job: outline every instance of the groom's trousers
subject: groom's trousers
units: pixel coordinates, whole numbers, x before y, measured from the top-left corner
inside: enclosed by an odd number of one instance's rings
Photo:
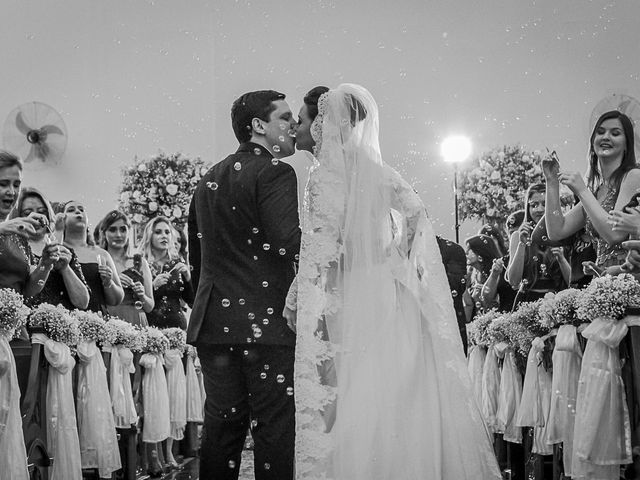
[[[200,480],[237,480],[239,475],[241,455],[249,426],[254,440],[255,480],[293,480],[294,461],[295,411],[293,388],[294,347],[263,345],[200,345],[198,349],[203,375],[206,394],[204,428],[200,459]]]

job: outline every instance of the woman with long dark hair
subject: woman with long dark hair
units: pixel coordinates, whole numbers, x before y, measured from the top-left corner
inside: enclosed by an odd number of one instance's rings
[[[527,191],[525,199],[525,217],[524,221],[518,230],[512,234],[510,241],[510,260],[507,270],[506,277],[513,288],[519,291],[516,302],[531,301],[541,298],[548,292],[556,292],[566,287],[570,282],[571,268],[566,258],[562,247],[548,247],[541,244],[532,239],[532,232],[536,225],[543,217],[545,210],[545,184],[538,183],[530,186]]]
[[[594,239],[597,255],[595,266],[591,267],[597,275],[605,271],[615,274],[620,272],[620,265],[624,263],[626,252],[620,245],[629,236],[627,232],[616,230],[608,223],[610,211],[622,209],[640,186],[640,171],[637,167],[635,155],[633,123],[624,113],[614,110],[605,113],[598,118],[590,138],[589,153],[589,168],[586,180],[577,172],[561,171],[557,156],[552,156],[542,161],[546,184],[546,199],[545,218],[548,235],[550,240],[560,240],[566,238],[584,228]],[[568,186],[581,202],[564,215],[560,206],[560,184]]]

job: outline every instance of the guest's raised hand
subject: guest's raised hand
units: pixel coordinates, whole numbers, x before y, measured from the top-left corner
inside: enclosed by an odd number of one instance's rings
[[[497,258],[493,260],[493,261],[491,270],[495,272],[501,272],[505,269],[504,260],[501,258]]]
[[[122,273],[119,275],[120,281],[121,283],[124,288],[132,288],[134,281],[127,275]]]
[[[612,226],[612,230],[627,233],[631,235],[640,235],[640,211],[637,207],[629,209],[625,212],[618,210],[610,211],[607,220],[608,224]]]
[[[564,258],[564,251],[563,247],[552,247],[550,250],[550,251],[556,260],[561,260],[559,259]]]
[[[140,282],[133,282],[131,286],[131,288],[136,296],[141,297],[145,296],[145,290],[144,285]]]
[[[41,221],[36,217],[31,215],[39,215],[33,213],[26,217],[20,217],[4,221],[0,223],[0,233],[6,233],[4,234],[13,233],[18,234],[28,239],[33,239],[37,234],[37,230],[42,227]],[[45,216],[40,215],[41,217]]]
[[[546,181],[557,181],[560,167],[557,157],[553,151],[551,154],[546,157],[542,159],[542,168],[544,176]]]
[[[153,289],[156,290],[161,287],[167,284],[169,280],[170,276],[170,274],[165,272],[165,273],[158,274],[153,280]]]
[[[49,244],[43,248],[41,257],[40,261],[40,265],[46,268],[52,269],[57,262],[59,261],[60,255],[59,245]]]
[[[54,267],[56,270],[61,271],[67,268],[71,262],[72,256],[71,252],[67,248],[62,245],[56,245],[58,252],[58,259],[55,264]]]
[[[523,222],[519,229],[519,240],[521,243],[530,244],[531,240],[531,235],[534,227],[532,222]]]
[[[111,268],[105,263],[105,264],[100,263],[98,267],[98,271],[104,287],[108,287],[113,280],[113,272]]]
[[[182,275],[186,281],[190,281],[191,280],[191,276],[189,267],[184,263],[182,262],[177,262],[171,270],[171,272],[176,272]]]
[[[598,267],[596,265],[593,261],[584,261],[586,262],[582,262],[583,270],[584,275],[592,276],[596,275],[594,276],[600,277],[602,274],[602,270]]]
[[[578,195],[587,189],[587,188],[582,175],[577,172],[560,172],[558,175],[558,179],[561,184],[565,185],[576,195]]]

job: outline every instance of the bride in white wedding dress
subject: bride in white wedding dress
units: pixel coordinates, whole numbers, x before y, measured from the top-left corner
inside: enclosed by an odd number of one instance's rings
[[[311,133],[316,143],[316,158],[305,193],[299,272],[287,299],[287,308],[297,311],[297,339],[295,373],[296,427],[296,479],[368,480],[469,480],[501,478],[488,432],[473,397],[449,289],[430,220],[419,197],[400,175],[382,161],[378,137],[378,108],[368,90],[356,85],[344,84],[321,95]]]

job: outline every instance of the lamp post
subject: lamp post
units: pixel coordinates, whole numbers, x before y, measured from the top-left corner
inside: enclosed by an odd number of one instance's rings
[[[454,165],[454,180],[453,184],[454,196],[455,220],[455,239],[456,243],[459,243],[459,220],[457,174],[458,169],[457,164],[467,159],[471,152],[471,141],[465,136],[456,135],[445,138],[441,145],[441,153],[445,161]]]

